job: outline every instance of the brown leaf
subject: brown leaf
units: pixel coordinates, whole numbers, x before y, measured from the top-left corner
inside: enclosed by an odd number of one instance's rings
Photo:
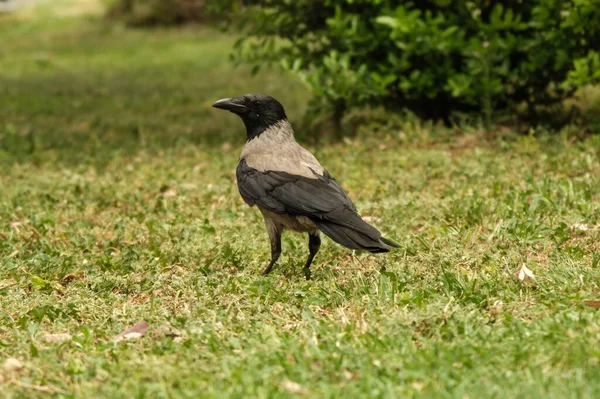
[[[128,329],[113,337],[112,341],[116,342],[120,342],[124,339],[130,340],[139,338],[145,334],[148,330],[150,326],[147,322],[141,321]]]
[[[63,285],[66,285],[70,283],[76,279],[78,277],[74,274],[72,273],[63,277],[61,282],[62,282]]]
[[[600,309],[600,300],[584,300],[583,303],[586,306],[591,307],[596,309]]]

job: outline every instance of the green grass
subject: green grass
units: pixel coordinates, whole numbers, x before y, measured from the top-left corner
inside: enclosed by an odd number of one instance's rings
[[[485,141],[477,131],[458,132],[456,140],[448,143],[449,130],[409,122],[382,132],[362,131],[356,139],[310,148],[347,190],[362,214],[402,247],[388,255],[353,254],[326,239],[313,268],[313,281],[305,281],[301,269],[307,253],[305,237],[289,234],[284,237],[284,253],[271,276],[257,275],[269,258],[268,242],[259,212],[244,205],[235,188],[235,168],[244,137],[242,123],[233,116],[208,107],[215,98],[252,91],[275,93],[297,120],[308,95],[293,78],[274,73],[252,77],[246,69],[232,69],[226,58],[234,38],[206,29],[135,31],[105,26],[96,18],[78,16],[56,20],[0,20],[0,192],[0,391],[5,398],[61,396],[82,398],[183,397],[452,397],[463,398],[598,397],[600,393],[600,314],[580,301],[600,298],[600,142],[597,137],[574,143],[563,138],[507,137]],[[113,343],[110,338],[143,319],[152,330],[137,340]],[[522,284],[513,278],[514,271],[524,263],[536,274],[536,283]],[[17,358],[25,368],[10,373],[2,365],[7,358]],[[73,338],[61,343],[46,342],[47,334],[68,333]]]
[[[229,61],[229,55],[236,38],[208,29],[160,30],[127,30],[110,26],[95,18],[49,18],[45,13],[43,18],[21,21],[10,19],[0,25],[0,36],[3,44],[0,48],[0,120],[4,121],[0,129],[0,160],[17,156],[42,161],[76,162],[93,160],[105,165],[108,151],[118,150],[126,154],[144,148],[152,150],[193,145],[220,145],[226,141],[240,140],[238,121],[213,111],[210,106],[216,99],[252,92],[267,92],[285,100],[289,108],[296,109],[299,116],[303,112],[308,95],[302,84],[275,71],[252,77],[247,69],[234,67]]]

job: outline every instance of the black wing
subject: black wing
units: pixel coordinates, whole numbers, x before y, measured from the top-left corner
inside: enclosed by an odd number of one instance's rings
[[[259,206],[275,213],[308,217],[326,234],[339,243],[353,249],[365,249],[375,252],[381,252],[389,250],[381,241],[381,235],[378,230],[364,222],[357,212],[356,208],[334,178],[332,178],[326,170],[322,176],[315,173],[314,179],[277,171],[269,171],[261,172],[248,166],[245,160],[241,160],[236,170],[239,192],[247,204]]]

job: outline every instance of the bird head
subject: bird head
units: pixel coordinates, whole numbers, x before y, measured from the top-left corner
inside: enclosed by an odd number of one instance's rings
[[[238,115],[242,120],[246,127],[248,139],[254,138],[273,125],[282,120],[287,119],[283,106],[276,100],[270,96],[262,94],[247,94],[243,96],[218,100],[212,106],[216,108],[227,110]]]

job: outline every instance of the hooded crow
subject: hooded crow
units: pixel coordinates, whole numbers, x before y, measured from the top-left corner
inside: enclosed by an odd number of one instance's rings
[[[350,249],[365,250],[375,253],[389,252],[389,247],[399,247],[396,243],[383,237],[377,229],[363,221],[352,202],[337,182],[321,165],[314,156],[295,141],[294,132],[282,105],[272,97],[261,94],[248,94],[241,97],[222,99],[214,103],[213,107],[230,111],[240,116],[246,127],[247,141],[242,151],[236,173],[239,192],[246,203],[251,206],[256,205],[262,213],[271,244],[271,261],[261,274],[265,275],[269,273],[281,254],[281,235],[284,230],[309,233],[309,255],[303,270],[307,279],[310,279],[310,266],[321,245],[320,231],[338,243]]]

